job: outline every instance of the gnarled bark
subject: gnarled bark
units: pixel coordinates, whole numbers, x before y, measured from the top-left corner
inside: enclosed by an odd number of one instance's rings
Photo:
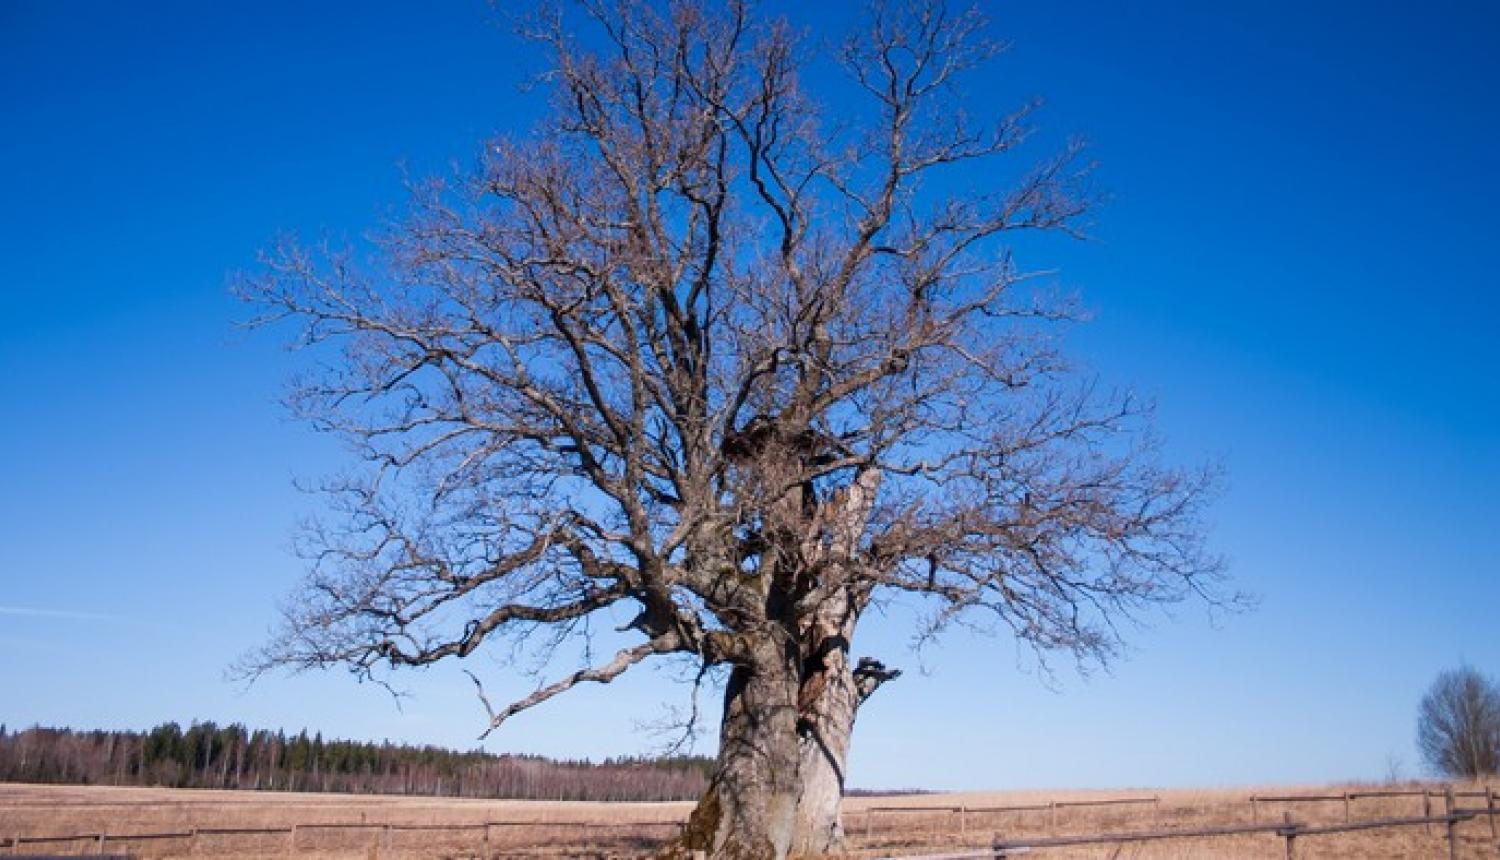
[[[753,663],[733,668],[726,690],[717,766],[710,786],[690,817],[683,845],[690,851],[703,850],[717,860],[782,860],[791,846],[800,781],[797,730],[797,667],[793,648],[762,649]]]
[[[851,666],[849,645],[865,601],[860,591],[842,590],[820,604],[803,633],[803,680],[799,696],[798,734],[801,781],[792,849],[793,854],[819,854],[842,851],[844,844],[841,809],[851,737],[859,707],[880,684],[901,674],[867,658]]]
[[[800,854],[816,854],[841,849],[843,840],[840,813],[845,777],[845,767],[858,699],[848,653],[861,602],[847,590],[840,590],[819,604],[802,633],[802,684],[799,693],[797,725],[801,776],[793,851]]]
[[[691,816],[682,848],[688,851],[702,850],[715,858],[777,858],[838,852],[845,848],[841,812],[848,752],[858,708],[880,683],[901,674],[867,658],[852,666],[848,644],[859,615],[851,608],[859,603],[845,591],[826,601],[800,636],[796,661],[768,660],[733,670],[726,689],[719,758],[713,781]]]
[[[858,703],[853,676],[848,665],[847,651],[841,649],[824,670],[821,695],[806,704],[799,715],[798,736],[801,783],[796,810],[796,827],[792,847],[793,854],[819,854],[842,850],[844,836],[841,819],[841,803],[843,795],[848,751]]]

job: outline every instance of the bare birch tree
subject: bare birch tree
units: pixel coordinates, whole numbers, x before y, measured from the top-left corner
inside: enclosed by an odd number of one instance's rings
[[[997,53],[978,13],[925,2],[879,4],[834,56],[858,97],[833,112],[806,93],[801,74],[815,53],[785,22],[764,20],[745,5],[619,1],[538,16],[526,33],[549,49],[551,112],[531,136],[493,141],[471,174],[418,187],[410,217],[383,237],[377,266],[285,245],[244,288],[272,320],[300,323],[301,342],[332,358],[296,390],[295,407],[314,422],[353,441],[371,468],[343,485],[344,527],[313,534],[314,567],[280,635],[250,667],[348,667],[362,674],[462,657],[517,636],[568,631],[614,605],[629,606],[636,643],[491,712],[489,729],[584,682],[607,683],[646,661],[674,654],[727,672],[716,775],[691,819],[683,846],[727,858],[777,858],[838,848],[843,777],[856,711],[896,670],[849,652],[854,629],[873,600],[905,597],[928,608],[931,628],[988,618],[1037,651],[1106,659],[1120,642],[1118,625],[1149,606],[1212,594],[1220,564],[1203,550],[1199,512],[1212,475],[1160,466],[1140,403],[1081,382],[1058,355],[1054,330],[1074,316],[1066,303],[1046,301],[1010,252],[1022,232],[1080,233],[1093,198],[1083,147],[1071,144],[1013,169],[1008,157],[1027,140],[1033,104],[980,120],[966,110],[958,82]]]

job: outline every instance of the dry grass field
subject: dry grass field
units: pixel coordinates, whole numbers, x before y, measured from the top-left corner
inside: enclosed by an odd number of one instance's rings
[[[445,858],[512,857],[646,857],[674,833],[691,803],[598,803],[466,800],[372,796],[0,784],[0,847],[13,838],[108,833],[104,852],[148,858],[184,857]],[[998,838],[1017,840],[1050,836],[1277,822],[1288,812],[1301,824],[1328,824],[1421,815],[1423,808],[1419,797],[1381,797],[1311,803],[1250,803],[1251,794],[1340,794],[1348,787],[1275,788],[1162,791],[1033,792],[1019,791],[852,798],[846,805],[846,822],[856,858],[916,855],[985,848]],[[1285,840],[1268,833],[1037,850],[1033,855],[1048,858],[1285,858]],[[1443,827],[1409,826],[1300,837],[1295,847],[1298,858],[1448,857]],[[1500,850],[1484,817],[1457,825],[1459,857],[1496,857]],[[91,854],[99,851],[97,837],[0,848],[4,853]],[[1071,802],[1156,796],[1156,803],[1068,807]],[[234,828],[281,828],[273,833],[215,833]],[[988,808],[1011,806],[1040,807],[1006,812]],[[131,834],[181,834],[130,840]]]

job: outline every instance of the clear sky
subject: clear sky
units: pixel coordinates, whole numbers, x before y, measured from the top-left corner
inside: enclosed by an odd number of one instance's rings
[[[1047,251],[1096,316],[1071,347],[1102,378],[1156,395],[1170,455],[1185,462],[1220,456],[1231,475],[1213,533],[1241,586],[1261,595],[1258,612],[1215,620],[1193,605],[1133,636],[1133,651],[1110,672],[1039,679],[1008,641],[954,637],[919,657],[908,652],[900,608],[865,632],[855,648],[911,670],[862,713],[850,767],[853,785],[951,788],[1224,784],[1419,775],[1413,742],[1416,701],[1436,673],[1463,660],[1500,675],[1500,342],[1497,325],[1499,7],[1487,2],[1185,2],[989,3],[996,31],[1015,47],[973,90],[977,109],[1004,110],[1033,93],[1046,96],[1045,129],[1089,137],[1114,200],[1097,216],[1096,241]],[[268,679],[247,691],[222,680],[226,665],[261,640],[301,569],[287,549],[295,522],[318,504],[292,487],[347,463],[338,445],[287,419],[276,400],[293,365],[276,335],[236,330],[242,309],[225,287],[279,231],[356,236],[401,204],[401,164],[418,176],[470,158],[482,137],[523,126],[537,104],[516,90],[527,64],[485,3],[0,3],[0,723],[122,727],[200,718],[471,747],[483,713],[454,666],[408,676],[412,697],[399,711],[385,692],[340,674]],[[486,747],[578,757],[649,750],[656,739],[637,728],[683,698],[668,672],[646,672],[559,699],[508,723]],[[528,686],[482,665],[496,697]],[[804,23],[833,32],[847,17],[837,6]]]

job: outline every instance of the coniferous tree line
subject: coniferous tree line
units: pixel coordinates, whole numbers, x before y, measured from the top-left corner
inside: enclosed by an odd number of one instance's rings
[[[451,750],[439,747],[324,739],[320,733],[250,730],[240,724],[220,725],[210,722],[194,722],[186,729],[171,721],[145,731],[81,731],[64,728],[34,727],[13,733],[0,724],[0,781],[83,784],[421,795],[459,797],[617,801],[689,800],[702,795],[713,760],[694,756],[609,758],[602,762],[554,760],[540,756]]]

